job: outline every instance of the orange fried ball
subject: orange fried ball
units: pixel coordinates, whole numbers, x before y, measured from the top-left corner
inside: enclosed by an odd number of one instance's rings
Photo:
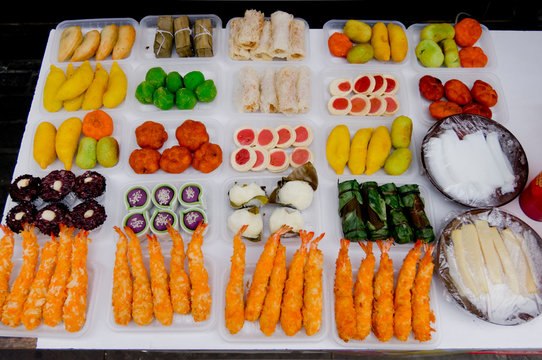
[[[201,172],[205,173],[209,173],[213,171],[221,165],[222,161],[222,150],[219,145],[207,142],[199,147],[193,154],[193,167]]]
[[[164,150],[160,159],[159,164],[161,169],[168,173],[177,174],[184,172],[192,163],[192,155],[190,151],[185,147],[177,145],[172,147]]]
[[[471,89],[472,96],[475,101],[488,107],[491,107],[497,104],[498,100],[498,95],[494,88],[488,83],[481,80],[476,80],[473,85]]]
[[[147,121],[142,124],[136,128],[135,132],[137,143],[141,148],[160,149],[167,140],[168,139],[168,135],[163,125],[159,123],[151,121]]]
[[[160,162],[161,154],[157,150],[148,148],[138,149],[132,151],[129,158],[129,163],[134,172],[138,174],[150,174],[156,172],[160,167]]]
[[[186,119],[176,130],[175,135],[178,141],[180,146],[183,146],[187,148],[192,152],[196,150],[203,144],[209,141],[209,136],[205,126],[202,122],[189,119]]]
[[[445,91],[445,95],[448,100],[453,102],[459,105],[464,105],[470,103],[472,100],[472,96],[470,90],[465,83],[457,79],[450,79],[445,83],[444,87]]]
[[[450,101],[441,100],[433,102],[429,105],[429,110],[432,117],[437,120],[440,120],[452,115],[460,114],[463,111],[460,105]]]

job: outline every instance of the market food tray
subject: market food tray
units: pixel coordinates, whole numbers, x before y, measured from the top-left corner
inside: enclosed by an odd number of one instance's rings
[[[439,305],[437,298],[437,292],[435,287],[436,267],[433,273],[433,278],[429,294],[430,300],[430,308],[435,317],[435,322],[430,325],[433,329],[430,340],[423,342],[414,339],[412,332],[405,343],[393,336],[388,342],[380,342],[372,332],[363,340],[356,340],[352,339],[346,342],[339,338],[335,317],[334,310],[328,312],[328,319],[331,329],[331,335],[334,341],[344,348],[353,349],[387,349],[402,350],[429,349],[437,347],[441,341],[442,335],[442,328]],[[365,253],[358,244],[351,242],[349,246],[349,254],[353,275],[353,282],[355,283],[361,261],[365,258]],[[393,262],[394,276],[394,283],[395,283],[404,258],[407,254],[409,249],[393,249],[389,252],[390,258]],[[333,260],[337,257],[338,249],[335,253],[329,256],[325,266],[328,274],[335,274],[335,263]],[[375,273],[378,271],[381,253],[375,243],[373,243],[373,252],[376,258]],[[332,287],[330,289],[330,294],[333,299],[330,304],[333,309],[335,305]],[[434,250],[433,257],[436,257]],[[422,250],[422,257],[424,253]]]
[[[407,30],[409,41],[409,55],[411,58],[411,63],[414,69],[419,72],[429,69],[433,69],[444,72],[452,70],[453,71],[478,73],[486,71],[495,71],[498,67],[498,62],[491,33],[485,25],[481,24],[482,34],[478,41],[472,46],[480,47],[486,55],[488,59],[487,66],[480,68],[481,67],[469,68],[464,67],[452,68],[448,68],[443,65],[438,68],[428,68],[422,65],[420,61],[417,59],[415,49],[420,40],[420,34],[423,28],[432,23],[417,23],[409,26]]]
[[[51,45],[52,50],[50,53],[49,62],[59,65],[58,57],[58,53],[61,36],[64,30],[72,26],[80,26],[83,36],[89,31],[94,30],[100,31],[109,24],[116,24],[117,26],[128,25],[134,27],[136,34],[135,39],[130,54],[125,58],[117,60],[120,63],[124,63],[134,61],[137,57],[137,53],[139,52],[140,42],[139,38],[141,34],[139,23],[134,18],[98,18],[94,19],[82,19],[66,20],[61,22],[57,25]],[[113,61],[112,56],[110,55],[105,59],[100,62],[108,63]],[[89,59],[90,62],[95,62],[95,56]],[[67,64],[69,60],[62,62],[62,64]],[[82,62],[74,62],[78,65]]]
[[[334,56],[330,53],[328,45],[328,40],[331,35],[336,32],[342,33],[345,25],[348,19],[333,19],[327,21],[323,26],[323,41],[320,46],[321,54],[327,63],[335,65],[361,67],[382,65],[385,67],[391,67],[394,69],[399,66],[407,65],[410,61],[410,56],[408,53],[412,51],[409,47],[406,57],[400,62],[396,62],[392,60],[384,61],[378,60],[373,58],[364,64],[351,64],[344,58]],[[381,22],[385,24],[391,23],[401,27],[407,36],[408,40],[408,35],[407,30],[404,24],[398,21],[392,20],[369,20],[357,19],[372,27],[377,23]]]
[[[433,126],[438,120],[432,117],[429,107],[432,102],[426,99],[421,93],[419,87],[419,81],[423,76],[428,75],[436,78],[440,80],[444,86],[446,82],[453,79],[461,81],[464,84],[471,90],[475,82],[479,80],[489,84],[495,91],[498,97],[496,105],[489,107],[492,114],[491,119],[503,125],[509,124],[510,117],[504,89],[498,76],[490,72],[470,72],[464,73],[457,69],[452,71],[440,72],[430,68],[425,68],[414,77],[409,85],[409,91],[416,100],[417,104],[416,109],[421,116],[422,122],[427,126]],[[440,100],[447,100],[445,93]],[[476,103],[474,99],[471,102]]]
[[[260,329],[259,321],[250,322],[245,320],[243,327],[237,334],[231,334],[226,327],[224,312],[223,310],[220,318],[219,331],[221,336],[225,341],[233,343],[252,343],[256,342],[269,343],[312,343],[319,342],[329,336],[329,329],[330,323],[325,315],[331,311],[330,305],[332,293],[330,281],[332,277],[326,273],[326,269],[324,266],[322,277],[322,309],[321,322],[319,330],[316,334],[309,336],[303,327],[293,336],[288,336],[281,327],[280,318],[277,324],[274,333],[267,337]],[[245,284],[250,283],[256,266],[257,256],[247,260],[243,279]],[[225,309],[226,288],[229,280],[230,273],[229,268],[224,274],[222,281],[221,294],[221,299],[222,305],[220,309]],[[288,265],[299,245],[294,247],[286,247],[286,261]],[[248,291],[248,284],[245,288],[245,295]]]
[[[86,320],[82,328],[76,332],[70,332],[65,329],[63,320],[57,326],[53,327],[46,325],[41,321],[40,325],[35,330],[28,330],[21,324],[17,327],[13,328],[0,323],[0,336],[33,337],[77,338],[83,336],[89,331],[96,319],[97,303],[99,300],[98,294],[101,293],[100,287],[102,282],[101,265],[92,260],[92,259],[87,260],[88,282],[88,288],[86,316]],[[10,286],[12,285],[22,266],[22,255],[18,248],[22,246],[18,243],[18,235],[15,235],[15,248],[13,263],[12,275],[10,281]],[[40,239],[40,252],[42,245]],[[92,240],[92,233],[90,237]],[[39,260],[37,265],[39,267]]]
[[[494,324],[511,326],[526,323],[538,317],[542,309],[540,278],[541,267],[540,260],[542,245],[542,239],[531,227],[516,216],[496,208],[479,208],[466,211],[459,214],[453,213],[448,216],[449,221],[442,231],[439,240],[436,271],[443,283],[452,301],[459,307],[480,319]],[[520,287],[520,293],[514,293],[508,279],[509,273],[505,273],[506,281],[502,284],[493,284],[488,278],[489,292],[477,296],[467,287],[466,282],[458,269],[458,262],[452,238],[452,232],[466,224],[471,224],[477,220],[487,221],[490,227],[496,227],[501,234],[505,244],[510,240],[504,237],[502,229],[508,229],[523,238],[519,247],[524,252],[525,260],[520,256],[513,255],[512,247],[506,246],[509,251],[514,266],[526,261],[538,289],[534,293],[523,290],[525,282],[521,276],[526,275],[517,270]],[[487,263],[484,273],[488,276]]]
[[[232,59],[230,52],[230,46],[231,28],[232,20],[243,18],[241,17],[234,17],[228,20],[225,27],[224,38],[222,42],[222,52],[223,52],[225,61],[231,64],[236,63],[244,64],[248,65],[254,63],[271,63],[276,62],[293,65],[297,63],[305,63],[311,59],[311,50],[309,26],[307,21],[292,14],[294,20],[302,21],[305,26],[304,37],[304,48],[305,54],[304,58],[297,60],[287,60],[283,58],[274,57],[273,60],[258,60],[250,59],[242,60]],[[264,20],[270,20],[270,16],[264,16]]]
[[[160,15],[150,15],[143,17],[139,23],[140,27],[140,40],[139,59],[143,61],[157,62],[178,61],[184,62],[189,61],[203,62],[204,61],[213,61],[222,56],[220,43],[222,43],[222,20],[217,15],[211,14],[180,14],[176,15],[170,14],[164,14]],[[182,15],[187,15],[190,23],[189,33],[193,43],[194,39],[194,21],[202,19],[210,19],[212,27],[212,31],[213,57],[180,57],[175,50],[175,42],[173,39],[171,57],[167,58],[157,58],[154,52],[154,47],[155,37],[157,33],[157,26],[158,18],[163,15],[170,15],[175,19]],[[173,32],[173,37],[176,35]]]

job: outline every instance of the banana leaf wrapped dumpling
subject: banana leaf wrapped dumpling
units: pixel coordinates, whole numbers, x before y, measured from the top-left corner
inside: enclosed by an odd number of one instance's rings
[[[378,184],[373,181],[368,181],[361,184],[361,191],[363,202],[363,212],[365,217],[369,240],[374,241],[387,239],[389,236],[389,229],[387,221],[386,204],[382,195],[380,192]]]
[[[386,203],[387,211],[388,224],[390,228],[391,235],[396,243],[403,244],[414,241],[414,232],[404,211],[401,199],[398,194],[397,187],[394,183],[388,183],[380,186],[380,190]]]
[[[416,184],[408,184],[398,187],[397,189],[407,215],[414,229],[414,233],[415,239],[419,239],[426,243],[432,242],[435,238],[434,230],[427,216],[425,209],[425,205],[420,193],[419,186]]]
[[[314,193],[318,186],[318,178],[316,170],[310,161],[293,170],[287,177],[283,177],[277,184],[277,186],[273,191],[269,197],[269,202],[280,205],[292,207],[298,210],[303,210],[309,207],[313,200]]]
[[[231,188],[228,193],[229,198],[231,207],[236,208],[255,207],[260,207],[267,204],[269,200],[266,193],[264,186],[261,186],[253,182],[253,183],[246,184],[240,185],[236,183]]]
[[[346,180],[348,181],[338,182],[339,202],[339,206],[338,211],[341,218],[341,222],[343,234],[343,238],[353,241],[364,241],[368,240],[366,226],[363,217],[362,210],[363,202],[359,183],[355,180]]]

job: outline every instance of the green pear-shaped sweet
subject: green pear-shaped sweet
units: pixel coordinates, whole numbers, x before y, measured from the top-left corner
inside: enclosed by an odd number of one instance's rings
[[[372,32],[372,28],[367,24],[361,21],[357,20],[348,20],[343,28],[343,33],[352,41],[356,43],[362,43],[369,42],[371,38]]]
[[[422,40],[417,44],[415,51],[417,57],[424,67],[439,67],[443,64],[444,60],[444,55],[441,48],[435,41],[431,40]]]
[[[76,154],[75,162],[78,167],[82,169],[92,169],[96,164],[97,158],[96,156],[97,140],[91,137],[83,137],[80,141],[78,147],[77,156]]]
[[[107,168],[115,166],[119,160],[119,146],[117,140],[113,137],[107,136],[103,137],[98,141],[96,149],[96,155],[98,163],[102,166]]]
[[[425,26],[422,30],[420,34],[420,40],[432,40],[438,43],[442,40],[447,39],[454,39],[455,35],[455,29],[453,25],[446,23],[439,23],[437,24],[432,24]]]
[[[460,65],[459,51],[456,43],[454,39],[445,39],[440,42],[440,45],[444,53],[444,62],[445,66],[450,68],[459,67]]]
[[[373,46],[369,43],[361,43],[363,44],[358,44],[351,48],[348,52],[346,57],[348,62],[351,63],[361,64],[370,61],[374,55],[374,51]]]

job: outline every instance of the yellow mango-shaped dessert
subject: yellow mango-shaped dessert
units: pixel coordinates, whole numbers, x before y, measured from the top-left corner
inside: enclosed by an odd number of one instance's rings
[[[391,51],[389,41],[388,29],[384,23],[378,21],[373,27],[372,31],[371,44],[374,50],[374,58],[381,61],[390,61]]]
[[[66,111],[76,111],[80,109],[83,101],[84,96],[84,92],[82,94],[72,99],[65,100],[63,103],[63,106]],[[67,68],[66,70],[67,78],[69,79],[74,74],[75,70],[73,63],[69,63]]]
[[[88,88],[92,82],[94,78],[94,71],[88,60],[87,60],[74,71],[73,75],[64,82],[59,89],[56,95],[57,99],[62,101],[74,98],[84,93]]]
[[[50,112],[56,112],[60,110],[63,106],[62,101],[56,98],[57,93],[62,85],[66,82],[67,78],[63,70],[59,68],[54,65],[50,65],[50,70],[45,82],[43,94],[43,105],[46,110]]]
[[[328,162],[338,176],[344,172],[344,168],[348,161],[350,152],[350,133],[348,127],[345,125],[337,125],[330,133],[327,139],[326,148],[326,157]]]
[[[365,171],[366,161],[368,146],[371,136],[373,132],[373,128],[362,128],[357,131],[353,136],[350,148],[350,153],[348,162],[348,166],[353,176],[354,175],[361,175]]]
[[[111,68],[109,76],[109,83],[106,91],[103,97],[103,105],[108,108],[114,108],[118,106],[125,99],[127,92],[127,79],[126,75],[122,69],[115,60]]]
[[[82,120],[77,117],[71,117],[64,121],[58,128],[55,140],[55,147],[56,153],[60,161],[63,163],[66,170],[71,170],[75,154],[77,150],[82,128]]]
[[[388,23],[387,27],[389,38],[390,47],[391,55],[391,59],[395,62],[400,62],[404,60],[407,54],[408,50],[408,42],[406,34],[402,27],[398,25],[392,23]]]
[[[108,72],[104,69],[100,63],[97,63],[96,66],[94,78],[92,82],[86,91],[83,100],[81,108],[84,110],[95,110],[100,108],[103,104],[103,98],[108,86],[109,78]]]
[[[374,131],[368,144],[367,157],[366,170],[365,174],[369,175],[373,174],[383,167],[386,160],[389,155],[391,148],[391,137],[388,128],[385,126],[378,126]]]
[[[40,168],[45,169],[52,163],[56,160],[55,140],[56,136],[56,127],[51,123],[46,121],[42,121],[37,127],[34,135],[33,144],[33,157],[40,167]]]

